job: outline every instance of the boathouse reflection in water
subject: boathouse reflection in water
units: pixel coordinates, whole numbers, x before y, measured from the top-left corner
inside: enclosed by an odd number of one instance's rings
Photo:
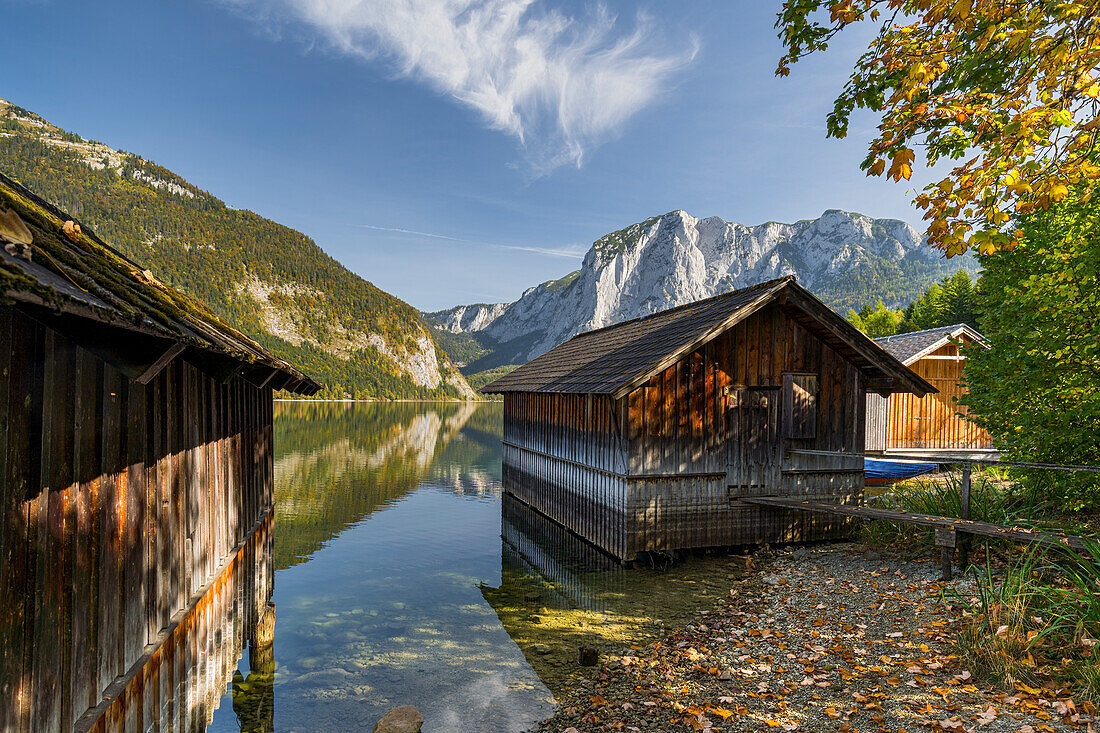
[[[736,570],[728,558],[692,557],[665,573],[646,566],[628,570],[568,531],[501,492],[500,404],[341,405],[330,403],[282,403],[276,406],[274,471],[276,500],[274,525],[266,524],[262,560],[238,561],[235,578],[221,581],[220,600],[203,603],[235,621],[210,617],[172,647],[197,651],[186,659],[189,670],[156,683],[159,699],[130,695],[144,721],[165,707],[192,732],[208,724],[212,733],[367,730],[388,708],[414,703],[427,718],[426,730],[501,733],[524,729],[550,714],[550,695],[577,679],[577,646],[594,644],[606,653],[647,640],[660,624],[680,623],[694,608],[712,606]],[[278,610],[278,639],[268,603]],[[222,656],[195,658],[213,648]],[[254,611],[246,610],[246,597],[255,597]],[[248,580],[250,561],[259,580]]]
[[[663,627],[690,622],[700,610],[712,608],[733,586],[744,571],[744,559],[719,553],[688,553],[673,566],[638,563],[630,570],[580,537],[511,496],[506,482],[501,499],[501,583],[497,588],[482,583],[481,594],[544,684],[557,696],[579,680],[584,670],[578,664],[580,646],[595,647],[603,654],[623,653],[659,636]]]
[[[144,663],[142,669],[116,697],[90,730],[99,733],[130,731],[194,731],[209,725],[229,682],[233,679],[233,707],[241,722],[241,731],[274,731],[272,681],[274,670],[274,606],[270,604],[274,578],[273,555],[274,513],[264,519],[191,610],[172,631],[166,641]],[[250,651],[250,675],[237,683],[237,664],[247,644]]]
[[[502,578],[538,579],[545,590],[543,603],[552,607],[601,611],[606,610],[611,595],[621,593],[629,579],[620,563],[555,522],[536,512],[506,492],[502,497]],[[598,574],[599,584],[593,583],[593,574]]]
[[[249,647],[249,673],[246,678],[238,668],[233,674],[232,685],[232,699],[233,709],[240,726],[241,733],[274,733],[274,692],[275,658],[274,648],[275,604],[268,603],[257,623]]]

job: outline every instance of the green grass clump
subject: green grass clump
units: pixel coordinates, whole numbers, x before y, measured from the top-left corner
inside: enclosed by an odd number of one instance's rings
[[[968,597],[956,596],[953,601],[964,609],[964,615],[955,641],[958,653],[974,674],[1010,685],[1018,683],[1041,686],[1048,681],[1069,689],[1079,698],[1100,702],[1100,613],[1100,543],[1089,540],[1084,552],[1035,549],[1018,557],[1001,572],[994,571],[988,557],[984,568],[975,572],[976,586]]]
[[[971,520],[1018,526],[1036,526],[1047,513],[1045,508],[1036,504],[1017,491],[1016,484],[1006,480],[1003,469],[993,468],[974,469],[971,481]],[[947,517],[961,517],[961,473],[951,472],[930,478],[914,479],[895,484],[888,492],[880,496],[868,497],[867,504],[878,508]],[[924,545],[932,544],[932,533],[926,528],[905,524],[876,521],[864,525],[862,539],[866,544],[876,547],[887,547],[917,541]]]

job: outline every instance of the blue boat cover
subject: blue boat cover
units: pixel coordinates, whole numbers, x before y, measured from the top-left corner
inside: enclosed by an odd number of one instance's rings
[[[904,461],[880,460],[865,458],[865,477],[869,479],[901,479],[913,477],[934,471],[937,467],[936,463]]]

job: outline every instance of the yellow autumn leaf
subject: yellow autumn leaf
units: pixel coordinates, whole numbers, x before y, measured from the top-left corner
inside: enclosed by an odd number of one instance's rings
[[[912,150],[906,148],[895,153],[888,175],[896,182],[903,178],[907,180],[911,177],[912,171],[912,163],[914,158],[914,154]]]

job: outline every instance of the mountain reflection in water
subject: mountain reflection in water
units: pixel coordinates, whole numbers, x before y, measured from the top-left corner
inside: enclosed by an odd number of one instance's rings
[[[274,648],[274,731],[368,730],[389,708],[404,704],[417,705],[431,731],[515,731],[551,713],[553,699],[479,593],[481,583],[500,583],[500,404],[404,404],[277,403],[275,425],[276,528],[274,601],[278,612]],[[259,730],[223,699],[211,730]],[[263,678],[250,679],[245,659],[235,683],[237,701],[264,695]]]
[[[670,573],[624,569],[517,502],[501,498],[501,404],[361,403],[277,403],[275,415],[275,477],[276,481],[274,661],[244,657],[209,729],[217,731],[312,731],[367,730],[390,708],[411,703],[426,717],[425,731],[521,732],[552,712],[553,694],[576,679],[576,645],[593,642],[607,650],[644,638],[662,620],[714,602],[714,593],[728,591],[728,561],[701,560]]]

